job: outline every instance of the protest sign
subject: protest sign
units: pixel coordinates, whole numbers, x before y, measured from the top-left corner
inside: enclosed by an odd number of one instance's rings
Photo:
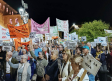
[[[32,19],[31,20],[31,32],[36,32],[36,34],[43,34],[50,33],[50,22],[49,18],[44,22],[46,23],[41,24],[41,25],[37,23]]]
[[[40,46],[42,48],[46,46],[46,44],[45,43],[41,43]]]
[[[53,36],[58,36],[58,33],[57,26],[54,26],[50,27],[50,34],[51,38]]]
[[[96,42],[91,42],[91,46],[96,47]]]
[[[97,43],[105,43],[107,38],[105,37],[98,37],[97,40],[98,38]]]
[[[35,38],[36,32],[31,32],[29,38]]]
[[[68,40],[68,33],[66,32],[64,32],[64,39]]]
[[[4,42],[3,41],[3,46],[13,46],[13,42],[8,43]]]
[[[87,55],[83,57],[82,67],[95,76],[96,76],[96,75],[102,64],[98,61],[91,55],[87,54]]]
[[[7,51],[12,51],[12,47],[10,46],[4,46],[3,45],[2,50]]]
[[[25,38],[29,37],[29,29],[28,24],[26,24],[19,26],[14,26],[10,24],[7,25],[8,27],[10,35],[10,38],[24,38],[27,37]]]
[[[45,40],[51,40],[50,34],[48,33],[46,33],[45,36]]]
[[[81,41],[86,41],[86,36],[82,36],[81,39]]]
[[[39,43],[39,38],[35,38],[35,43]]]
[[[72,40],[78,41],[78,35],[73,35],[72,33]]]
[[[97,39],[94,39],[94,42],[97,43]]]
[[[101,43],[102,46],[107,46],[107,42],[103,42],[105,43]]]
[[[73,34],[69,34],[69,39],[67,40],[71,40],[71,35]]]
[[[58,31],[61,31],[68,32],[68,26],[69,28],[68,20],[65,21],[57,19],[56,18],[56,22],[58,27]]]
[[[71,49],[74,50],[77,44],[77,42],[69,42],[67,47],[69,48],[67,49]]]
[[[0,32],[1,30],[0,35],[0,40],[10,40],[10,36],[9,31],[7,28],[2,28],[4,27],[0,26]]]

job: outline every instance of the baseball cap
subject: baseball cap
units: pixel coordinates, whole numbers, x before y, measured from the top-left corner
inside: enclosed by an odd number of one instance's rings
[[[86,45],[82,47],[82,48],[90,50],[88,46]]]

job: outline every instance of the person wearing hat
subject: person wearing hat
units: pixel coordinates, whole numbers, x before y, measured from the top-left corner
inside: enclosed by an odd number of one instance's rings
[[[90,54],[89,53],[89,49],[90,51],[89,46],[85,45],[84,47],[83,45],[83,52],[85,57],[87,54],[92,55]],[[89,80],[90,81],[95,81],[95,76],[88,72]]]

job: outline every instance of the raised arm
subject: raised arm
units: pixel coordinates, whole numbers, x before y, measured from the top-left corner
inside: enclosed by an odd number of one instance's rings
[[[18,64],[14,64],[10,62],[12,61],[8,61],[9,65],[13,68],[18,68],[19,66],[19,62]]]
[[[30,51],[31,56],[36,60],[37,60],[37,58],[34,54],[33,51]]]

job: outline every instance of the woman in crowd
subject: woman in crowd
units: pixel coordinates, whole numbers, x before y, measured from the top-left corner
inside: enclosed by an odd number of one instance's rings
[[[43,47],[42,50],[44,57],[48,62],[48,58],[47,47]]]
[[[33,52],[31,48],[30,47],[30,52],[32,57],[36,60],[36,65],[37,77],[36,81],[43,81],[44,80],[45,68],[46,67],[48,63],[46,59],[44,58],[44,54],[41,52],[40,51],[38,55],[40,56],[38,57],[36,57]]]
[[[17,73],[17,80],[15,81],[29,81],[31,76],[31,67],[29,63],[27,61],[27,57],[28,59],[27,55],[22,55],[21,59],[21,63],[17,64],[10,63],[12,62],[8,60],[10,59],[7,57],[6,60],[12,68],[18,68]]]
[[[73,76],[67,79],[69,80],[66,81],[79,81],[83,74],[84,70],[81,65],[82,65],[83,58],[81,56],[77,55],[78,56],[73,56],[73,58],[71,58],[71,65],[73,70],[74,70],[72,75],[71,73],[69,74]],[[89,78],[87,74],[86,74],[83,79],[82,81],[89,81]]]
[[[72,70],[71,64],[69,60],[70,60],[71,55],[70,50],[66,49],[67,50],[63,50],[62,54],[63,58],[63,62],[61,70],[60,75],[59,81],[65,81],[66,80],[68,75],[69,75]]]
[[[59,62],[58,55],[59,54],[57,50],[52,50],[51,53],[51,60],[48,64],[46,68],[45,80],[48,81],[58,81],[58,76],[61,65],[60,63],[62,62],[60,60]],[[58,65],[59,65],[59,66],[58,67]]]
[[[76,54],[74,55],[80,55],[81,57],[82,51],[82,47],[77,47],[76,50]]]
[[[96,48],[97,52],[96,53],[96,57],[95,58],[97,59],[99,55],[103,53],[104,52],[100,49],[102,49],[100,45],[97,45]]]
[[[102,63],[102,65],[100,69],[99,70],[98,74],[100,81],[107,81],[107,71],[108,73],[107,69],[107,65],[106,60],[105,53],[102,52],[102,47],[98,46],[97,49],[98,53],[99,51],[99,56],[97,53],[98,57],[99,58],[95,58]],[[102,79],[102,77],[103,77],[103,78]]]

